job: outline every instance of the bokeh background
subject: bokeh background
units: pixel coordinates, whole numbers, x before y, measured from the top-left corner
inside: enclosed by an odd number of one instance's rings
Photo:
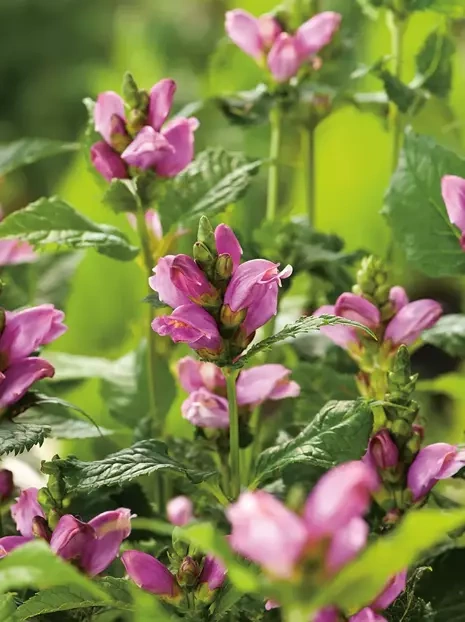
[[[195,112],[202,124],[196,135],[197,151],[210,144],[243,151],[253,157],[267,157],[268,126],[240,127],[229,123],[213,101],[215,97],[254,87],[261,75],[254,62],[228,43],[224,34],[224,12],[238,6],[258,15],[274,8],[275,0],[0,0],[1,43],[0,66],[0,141],[5,142],[27,136],[79,141],[88,118],[81,99],[109,89],[119,91],[123,72],[130,69],[139,85],[147,88],[164,76],[177,80],[176,111],[193,102],[209,101]],[[316,228],[345,237],[349,250],[361,248],[380,254],[386,250],[389,229],[379,214],[390,175],[390,135],[383,120],[345,105],[319,126],[316,135]],[[63,263],[57,277],[64,292],[63,303],[70,331],[55,344],[54,350],[76,354],[117,358],[135,347],[141,336],[145,278],[137,263],[115,262],[90,250],[85,255]],[[114,224],[133,235],[123,215],[112,214],[101,202],[102,187],[88,171],[82,153],[43,161],[0,179],[0,202],[8,213],[44,195],[57,194],[94,220]],[[465,23],[447,23],[443,17],[427,11],[415,14],[406,33],[405,78],[414,78],[414,58],[428,33],[437,28],[449,27],[458,48],[454,60],[453,88],[449,102],[428,102],[414,123],[415,130],[432,135],[460,152],[464,149],[461,137],[465,118]],[[416,355],[416,365],[424,374],[423,388],[428,391],[433,430],[444,440],[462,441],[465,416],[465,384],[455,361],[441,357],[437,352],[426,349]],[[319,6],[343,12],[344,35],[354,43],[354,51],[345,58],[347,77],[358,63],[369,64],[390,53],[390,35],[385,20],[369,21],[355,0],[328,0]],[[291,128],[286,128],[283,164],[282,210],[286,218],[304,211],[298,138]],[[399,262],[396,272],[413,297],[438,297],[449,312],[461,310],[463,289],[461,281],[431,281]],[[226,218],[247,238],[264,213],[266,169],[262,171],[249,193]],[[97,381],[90,380],[69,391],[67,396],[104,424],[108,416]],[[358,86],[363,90],[381,90],[376,78],[365,78]],[[91,457],[90,442],[71,448],[82,457]],[[172,416],[179,419],[179,401],[171,406]],[[448,373],[438,381],[440,372]]]

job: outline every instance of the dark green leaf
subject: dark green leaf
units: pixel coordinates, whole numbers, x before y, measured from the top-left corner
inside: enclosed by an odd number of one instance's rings
[[[406,135],[405,141],[398,168],[393,177],[386,196],[384,211],[393,229],[393,234],[397,244],[404,249],[408,260],[416,267],[431,277],[436,277],[461,274],[465,272],[465,254],[461,248],[459,241],[460,233],[450,221],[441,194],[441,178],[447,174],[465,177],[465,161],[454,153],[440,146],[431,138],[417,135],[410,131]]]
[[[376,74],[383,83],[387,96],[399,109],[402,113],[412,112],[416,104],[420,102],[420,94],[416,91],[405,84],[386,69],[382,68]]]
[[[163,196],[159,197],[158,206],[163,228],[166,232],[173,224],[195,222],[203,215],[212,216],[222,211],[229,205],[237,201],[247,189],[253,177],[258,171],[261,161],[250,161],[243,154],[231,153],[219,149],[209,149],[199,154],[195,160],[181,173],[175,178],[165,183]]]
[[[417,73],[416,81],[418,81],[422,87],[427,89],[432,93],[440,97],[446,97],[451,89],[452,79],[452,57],[455,51],[455,47],[453,41],[445,35],[438,32],[432,32],[426,39],[422,48],[416,57]]]
[[[25,451],[29,451],[34,445],[41,445],[44,441],[51,433],[51,427],[44,425],[15,423],[11,421],[2,421],[0,424],[0,455],[6,454],[12,452],[16,455]]]
[[[67,153],[75,151],[79,148],[79,144],[75,143],[68,143],[54,140],[38,138],[26,138],[7,144],[0,144],[0,175],[4,175],[16,169],[40,160],[63,153]]]
[[[21,424],[27,425],[34,424],[38,426],[44,426],[50,430],[47,436],[58,439],[77,439],[94,438],[113,434],[113,431],[101,427],[87,421],[36,411],[33,409],[20,416],[19,420]]]
[[[96,224],[56,197],[48,198],[42,198],[23,209],[13,213],[0,223],[0,239],[14,239],[19,238],[30,243],[37,248],[58,250],[66,248],[75,249],[95,248],[99,252],[115,259],[125,260],[132,260],[138,253],[138,249],[130,245],[125,235],[117,229],[108,225]]]
[[[453,357],[465,358],[465,315],[457,314],[452,314],[441,317],[434,327],[422,333],[422,340],[443,350]]]
[[[309,425],[294,439],[284,444],[266,449],[258,458],[254,483],[255,487],[280,476],[287,467],[296,464],[313,467],[317,473],[321,474],[338,464],[349,460],[360,459],[366,450],[373,425],[372,414],[368,402],[360,401],[331,401],[320,411]]]
[[[154,292],[145,297],[142,301],[149,304],[154,308],[166,308],[168,305],[160,300],[158,293]]]
[[[203,473],[195,472],[185,467],[179,462],[171,458],[168,454],[166,445],[162,441],[150,440],[145,440],[137,443],[132,446],[94,462],[83,462],[72,456],[65,459],[53,460],[53,466],[59,468],[70,492],[83,492],[107,486],[118,486],[142,476],[159,471],[168,471],[173,474],[180,474],[197,483],[216,475],[216,473]]]
[[[123,212],[135,212],[137,209],[137,202],[135,196],[128,186],[128,184],[125,180],[117,179],[113,179],[105,193],[102,200],[107,205],[116,213]]]

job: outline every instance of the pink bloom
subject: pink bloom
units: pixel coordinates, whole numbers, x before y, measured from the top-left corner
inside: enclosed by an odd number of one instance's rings
[[[216,248],[219,255],[228,255],[231,257],[233,264],[233,271],[235,271],[240,263],[241,257],[243,252],[239,242],[232,229],[224,224],[219,224],[215,230],[215,236]]]
[[[367,510],[370,504],[371,495],[378,487],[377,475],[372,469],[361,461],[351,461],[335,467],[323,475],[311,492],[307,500],[304,512],[304,517],[312,542],[324,536],[334,535],[338,530],[346,526],[353,518],[362,516]]]
[[[232,525],[232,534],[230,538],[230,543],[233,549],[242,555],[261,565],[269,572],[277,577],[286,579],[291,577],[295,566],[302,554],[308,537],[306,528],[302,520],[271,495],[263,491],[242,493],[237,502],[228,507],[226,514]]]
[[[266,15],[256,18],[246,11],[239,9],[226,12],[225,28],[229,37],[239,48],[260,63],[266,52],[272,45],[281,31],[279,24],[272,16]]]
[[[167,119],[171,109],[176,88],[176,84],[174,80],[170,79],[162,79],[151,88],[149,99],[148,122],[153,129],[158,132]]]
[[[138,133],[134,139],[123,152],[121,157],[128,165],[146,170],[146,169],[155,168],[167,156],[174,153],[174,148],[165,137],[161,133],[156,131],[150,126],[144,126]]]
[[[383,470],[397,466],[399,458],[399,454],[398,449],[393,440],[388,430],[384,429],[375,434],[370,440],[366,454],[362,460],[373,468]]]
[[[13,492],[14,488],[13,474],[10,470],[4,469],[0,469],[0,502],[4,502],[10,498]]]
[[[335,306],[335,315],[352,320],[371,328],[376,328],[379,324],[381,320],[380,313],[376,306],[361,296],[348,292],[341,295],[337,300]]]
[[[0,559],[1,559],[14,550],[19,547],[33,540],[33,537],[15,536],[6,536],[1,538],[0,539]]]
[[[450,221],[461,231],[460,243],[461,247],[465,250],[465,180],[457,176],[448,175],[443,177],[441,182],[442,194]]]
[[[395,312],[398,312],[409,303],[409,299],[407,294],[404,288],[400,286],[395,286],[390,289],[389,298],[394,307]]]
[[[18,240],[0,240],[0,266],[13,265],[25,263],[30,263],[36,261],[38,257],[31,246],[26,242],[22,242]],[[0,211],[0,220],[2,220],[3,216]]]
[[[333,607],[329,607],[321,610],[314,616],[313,622],[339,622],[340,618],[339,613],[337,609]]]
[[[149,284],[151,288],[159,294],[160,300],[173,308],[191,303],[187,295],[179,290],[174,284],[171,277],[171,268],[176,257],[175,255],[167,255],[160,258],[156,266],[153,270],[155,276],[149,277]]]
[[[103,572],[118,555],[122,541],[130,535],[131,531],[131,513],[129,509],[125,508],[118,509],[104,512],[91,519],[88,524],[93,530],[96,538],[88,544],[81,552],[81,556],[80,565],[90,576],[94,576]]]
[[[325,563],[327,571],[332,574],[337,572],[348,563],[354,559],[365,546],[367,541],[369,530],[368,524],[361,517],[355,516],[347,524],[336,531],[331,539],[331,543],[327,551]]]
[[[407,571],[404,570],[390,579],[384,588],[382,592],[371,605],[372,608],[376,610],[383,610],[388,608],[406,588],[407,576]]]
[[[150,209],[145,212],[145,219],[149,232],[159,241],[163,236],[163,232],[161,223],[159,215],[157,211],[153,209]],[[127,217],[131,225],[135,229],[137,229],[137,220],[135,214],[131,213],[127,213]]]
[[[362,610],[355,615],[349,618],[349,622],[387,622],[386,618],[379,614],[373,611],[371,608],[367,607]]]
[[[225,379],[219,367],[211,363],[198,361],[188,356],[179,360],[177,364],[177,371],[181,386],[186,392],[191,393],[196,390],[201,388],[205,388],[212,392],[221,387],[225,386]]]
[[[228,401],[224,398],[211,393],[206,388],[202,388],[193,391],[181,406],[182,416],[191,423],[196,426],[206,428],[216,428],[220,429],[229,427],[229,418]]]
[[[198,304],[214,299],[218,295],[216,291],[208,280],[204,273],[190,256],[183,254],[177,254],[171,262],[170,277],[172,283],[177,290],[186,296],[189,300]]]
[[[210,556],[206,556],[204,560],[203,568],[199,578],[199,583],[205,583],[211,591],[218,589],[223,585],[227,572],[225,568],[217,558]]]
[[[409,345],[415,342],[421,335],[423,331],[434,326],[442,314],[442,306],[437,302],[430,299],[422,299],[410,303],[400,309],[400,310],[388,324],[384,337],[386,341],[391,341],[396,345],[404,344]]]
[[[116,93],[112,91],[107,91],[98,95],[94,110],[94,117],[95,129],[104,139],[107,144],[111,145],[113,132],[116,124],[119,128],[125,120],[125,114],[124,103],[121,97]]]
[[[358,344],[359,340],[355,329],[349,326],[339,325],[332,326],[324,326],[320,328],[320,332],[330,339],[337,345],[344,349],[348,349],[353,344]],[[335,307],[332,305],[324,305],[316,310],[313,314],[314,317],[318,317],[322,315],[335,315]]]
[[[407,483],[414,496],[414,500],[417,501],[426,495],[434,486],[440,480],[447,479],[457,473],[465,464],[465,450],[460,450],[455,446],[444,443],[434,443],[420,450],[409,469],[407,479]]]
[[[64,559],[69,560],[79,560],[82,551],[89,546],[92,547],[96,538],[95,533],[91,526],[69,514],[61,517],[53,532],[50,542],[50,548],[58,555]]]
[[[152,323],[153,330],[162,336],[170,336],[175,343],[181,342],[186,343],[193,349],[197,350],[204,349],[208,349],[214,351],[220,350],[222,344],[220,335],[215,321],[209,313],[197,305],[192,303],[182,305],[176,308],[170,316],[163,316],[155,318]]]
[[[170,500],[167,504],[167,516],[169,521],[174,525],[179,526],[183,526],[189,523],[193,517],[193,503],[187,496],[179,496]]]
[[[92,145],[90,152],[91,160],[96,170],[108,181],[110,181],[115,178],[121,178],[123,179],[128,177],[128,173],[126,165],[118,153],[111,148],[106,142],[101,141]]]
[[[278,289],[281,284],[281,279],[288,278],[292,272],[292,268],[289,264],[282,271],[278,273],[278,264],[262,259],[255,259],[241,264],[235,271],[227,288],[224,299],[224,304],[229,306],[233,313],[247,308],[247,313],[244,323],[245,330],[248,335],[267,322],[277,311]]]
[[[290,397],[297,397],[300,393],[300,387],[296,382],[289,380],[290,370],[279,364],[268,364],[258,366],[242,371],[237,382],[237,396],[239,405],[257,405],[269,400],[278,400]]]
[[[125,552],[120,556],[127,573],[134,583],[143,589],[159,596],[175,597],[179,592],[179,588],[174,577],[166,567],[157,559],[146,553],[140,552],[136,550],[130,550]]]
[[[268,56],[268,66],[274,78],[278,82],[286,82],[292,77],[296,75],[301,64],[301,59],[299,55],[299,48],[296,39],[287,33],[281,33],[274,44]]]
[[[328,11],[317,14],[300,26],[297,31],[295,36],[301,61],[303,61],[316,54],[325,46],[330,43],[334,35],[339,28],[342,17],[339,13]]]
[[[12,505],[10,511],[17,528],[21,535],[29,538],[33,538],[33,521],[34,517],[39,516],[45,518],[44,512],[37,500],[38,488],[29,488],[22,491],[16,503]]]

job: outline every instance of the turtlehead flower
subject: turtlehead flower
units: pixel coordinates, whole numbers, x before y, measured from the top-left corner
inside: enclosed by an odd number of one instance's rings
[[[388,582],[381,593],[370,606],[376,611],[385,609],[390,606],[405,589],[407,581],[407,571],[405,570],[393,576]]]
[[[156,595],[170,598],[174,598],[181,592],[174,576],[159,560],[148,554],[134,550],[130,550],[124,552],[121,556],[121,560],[130,579],[141,588]]]
[[[93,529],[86,523],[79,520],[71,515],[64,515],[59,521],[52,535],[50,542],[51,550],[64,559],[72,561],[80,559],[81,554],[87,547],[92,547],[96,537]]]
[[[460,231],[460,245],[465,251],[465,179],[451,175],[447,175],[442,178],[441,185],[443,199],[446,207],[448,216],[450,220]]]
[[[220,224],[216,228],[214,233],[215,237],[215,242],[218,255],[230,255],[233,265],[233,272],[236,270],[240,263],[241,257],[243,252],[239,242],[232,229],[228,226],[224,224]]]
[[[409,299],[407,294],[404,288],[400,286],[395,286],[390,289],[389,295],[389,299],[393,305],[395,313],[399,312],[399,311],[409,303]]]
[[[391,342],[395,345],[405,344],[410,345],[418,339],[423,331],[434,326],[442,314],[442,308],[440,304],[434,300],[430,299],[423,299],[409,303],[402,307],[389,323],[386,329],[384,339]]]
[[[13,473],[7,469],[0,469],[0,503],[10,499],[14,489]]]
[[[179,496],[170,500],[167,504],[167,516],[169,521],[174,525],[179,526],[183,526],[189,523],[193,517],[193,503],[187,496]]]
[[[7,536],[0,538],[0,560],[6,556],[11,552],[17,548],[33,540],[33,537],[15,536]]]
[[[227,573],[226,569],[218,559],[212,556],[206,556],[203,563],[203,567],[199,579],[199,584],[206,584],[209,590],[213,591],[220,588],[223,584]]]
[[[189,301],[200,305],[204,304],[209,305],[219,304],[219,294],[210,283],[204,273],[198,266],[192,257],[183,254],[179,254],[174,257],[171,263],[170,272],[170,281],[178,291],[186,295]]]
[[[63,324],[64,314],[52,305],[45,304],[39,306],[13,312],[5,312],[5,325],[0,338],[0,408],[4,408],[18,401],[36,381],[54,375],[54,368],[45,360],[39,357],[31,356],[38,348],[53,341],[63,334],[68,328]]]
[[[195,350],[207,349],[213,351],[219,351],[221,347],[221,338],[216,323],[212,317],[207,311],[193,303],[188,304],[184,304],[176,308],[170,316],[163,316],[155,318],[152,323],[153,330],[162,336],[169,335],[175,343],[181,342],[186,343]]]
[[[368,448],[366,453],[362,460],[369,465],[376,469],[383,470],[397,466],[399,459],[399,451],[388,430],[384,429],[375,434],[370,440]]]
[[[359,339],[356,330],[350,326],[338,325],[332,326],[323,326],[319,331],[340,347],[344,349],[349,349],[350,347],[359,343]],[[322,315],[336,315],[334,305],[323,305],[314,312],[313,316],[318,317]]]
[[[362,610],[355,615],[350,618],[348,622],[387,622],[386,618],[379,614],[374,611],[369,607]]]
[[[335,315],[352,320],[371,328],[376,328],[379,324],[381,320],[380,313],[376,306],[361,296],[348,292],[341,295],[337,300],[335,306]]]
[[[241,372],[237,382],[237,397],[239,405],[251,405],[256,406],[268,400],[279,400],[290,397],[297,397],[300,393],[300,386],[295,382],[290,380],[289,377],[292,371],[279,364],[267,364],[254,367]]]
[[[344,526],[335,531],[325,557],[325,569],[329,575],[335,574],[348,563],[354,559],[365,546],[367,542],[369,530],[368,524],[361,517],[355,516]]]
[[[90,152],[91,161],[95,169],[109,182],[113,179],[124,179],[129,177],[128,171],[126,165],[117,152],[112,149],[108,144],[103,141],[101,141],[92,145]]]
[[[225,28],[229,37],[239,48],[258,62],[262,62],[265,55],[270,49],[282,30],[277,20],[270,15],[265,14],[258,18],[256,18],[246,11],[239,9],[226,12]]]
[[[45,515],[43,510],[37,499],[38,492],[38,488],[30,488],[22,491],[16,503],[12,505],[10,509],[12,517],[20,534],[28,538],[32,538],[34,536],[33,531],[33,519],[37,516],[45,519]]]
[[[219,367],[211,363],[198,361],[188,356],[179,360],[177,364],[177,371],[180,383],[182,387],[186,392],[191,393],[201,388],[205,388],[212,393],[217,389],[222,388],[226,386],[225,378]]]
[[[189,396],[183,403],[181,407],[182,416],[191,423],[196,426],[204,428],[212,428],[221,429],[229,427],[229,412],[227,399],[214,394],[203,387],[192,392]]]
[[[159,259],[156,266],[153,270],[154,276],[149,278],[149,285],[159,296],[161,301],[173,308],[191,303],[188,296],[176,287],[171,278],[171,269],[176,257],[175,255],[167,255]]]
[[[457,473],[465,464],[465,450],[460,450],[455,446],[444,443],[435,443],[420,450],[409,469],[407,477],[407,484],[409,488],[413,493],[414,501],[418,501],[428,494],[429,492],[439,480],[447,479]]]

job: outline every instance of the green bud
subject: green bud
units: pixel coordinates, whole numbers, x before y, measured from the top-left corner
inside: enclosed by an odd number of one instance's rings
[[[53,509],[51,510],[50,510],[47,516],[47,520],[49,527],[53,530],[55,529],[62,515],[59,511]]]
[[[45,511],[47,511],[55,507],[55,501],[49,491],[48,488],[44,487],[39,490],[37,498],[38,501]]]
[[[353,292],[368,299],[381,309],[389,300],[390,285],[387,271],[382,260],[374,256],[369,256],[362,259],[360,268],[357,273],[357,280],[356,284],[353,288]]]
[[[147,116],[145,112],[138,109],[132,109],[129,113],[128,117],[127,128],[131,136],[135,136],[146,124]]]
[[[149,93],[145,90],[140,90],[139,93],[139,102],[138,109],[147,112],[148,110],[150,99]]]
[[[189,546],[183,538],[182,534],[182,530],[178,527],[174,527],[172,534],[172,542],[173,548],[175,552],[179,557],[184,558],[187,554],[189,550]]]
[[[179,569],[176,576],[178,583],[181,587],[193,587],[197,584],[201,571],[199,563],[189,556],[186,556],[183,560]]]
[[[412,431],[411,426],[408,422],[403,419],[398,419],[393,422],[391,427],[391,431],[394,436],[398,439],[405,442],[410,438]]]
[[[140,100],[139,91],[136,83],[131,73],[129,72],[124,73],[122,88],[123,98],[130,108],[138,108]]]
[[[229,305],[222,305],[220,313],[220,321],[223,326],[227,328],[237,328],[244,320],[247,314],[247,310],[245,309],[235,312],[232,311]]]
[[[193,247],[193,256],[196,262],[200,265],[202,269],[207,269],[213,265],[215,258],[205,244],[201,242],[197,241]]]
[[[223,254],[218,257],[216,262],[215,269],[215,273],[218,279],[224,281],[230,279],[232,275],[233,271],[233,262],[231,256],[228,254]]]
[[[197,240],[203,243],[213,256],[217,257],[216,243],[213,229],[210,222],[207,217],[203,215],[200,217],[198,231]]]

